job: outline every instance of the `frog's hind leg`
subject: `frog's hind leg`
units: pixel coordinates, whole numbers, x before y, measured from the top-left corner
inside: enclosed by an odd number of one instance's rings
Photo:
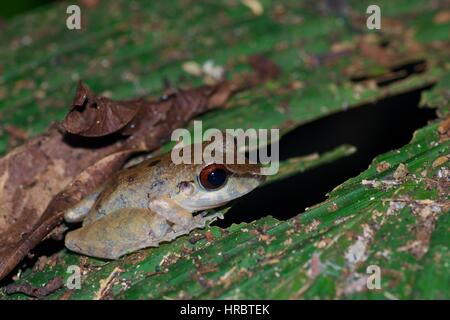
[[[83,220],[89,212],[91,208],[97,199],[103,188],[100,188],[94,192],[90,194],[84,198],[74,206],[69,209],[65,212],[64,217],[65,221],[69,223],[75,223],[83,221]]]
[[[65,244],[68,249],[85,255],[107,259],[116,259],[125,254],[147,247],[154,246],[158,246],[160,242],[166,240],[166,236],[171,233],[171,227],[164,218],[148,209],[136,208],[128,208],[126,209],[119,209],[99,219],[88,225],[68,233],[65,239]]]

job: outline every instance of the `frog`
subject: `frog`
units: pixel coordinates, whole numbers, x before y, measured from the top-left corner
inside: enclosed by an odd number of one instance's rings
[[[65,246],[70,250],[80,254],[102,259],[113,260],[145,248],[158,246],[164,242],[169,242],[182,235],[188,234],[195,229],[202,228],[219,218],[223,218],[221,211],[214,210],[252,191],[264,182],[265,177],[261,172],[261,165],[256,163],[230,164],[212,159],[204,159],[196,163],[174,163],[170,152],[164,155],[149,158],[139,163],[116,172],[106,183],[64,213],[65,222],[69,225],[81,223],[81,227],[68,232],[65,237]],[[227,145],[221,149],[224,160],[231,149]],[[202,142],[203,149],[209,142]]]

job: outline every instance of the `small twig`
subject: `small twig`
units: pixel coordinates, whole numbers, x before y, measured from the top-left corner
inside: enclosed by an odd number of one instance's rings
[[[110,274],[106,279],[100,280],[100,287],[93,299],[96,300],[102,300],[107,294],[111,288],[113,283],[116,278],[123,270],[118,267],[116,267]]]
[[[8,295],[16,293],[22,293],[32,297],[39,298],[43,298],[47,296],[61,288],[64,284],[63,277],[55,277],[42,287],[37,287],[27,283],[21,284],[10,284],[4,288],[4,292]]]

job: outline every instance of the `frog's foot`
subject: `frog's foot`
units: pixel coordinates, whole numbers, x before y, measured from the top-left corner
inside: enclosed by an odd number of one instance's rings
[[[171,233],[171,228],[166,219],[147,209],[136,208],[118,209],[106,216],[97,220],[90,224],[68,233],[65,239],[65,244],[68,249],[85,255],[107,259],[117,259],[121,256],[147,247],[157,247],[161,241],[167,241],[168,233]]]
[[[148,207],[157,214],[163,217],[168,221],[176,225],[186,228],[190,226],[193,221],[193,217],[191,213],[180,206],[173,200],[167,197],[160,197],[162,198],[155,199],[149,202]]]
[[[193,230],[193,229],[202,228],[210,224],[218,219],[223,219],[223,212],[214,210],[209,212],[205,211],[200,213],[193,216],[188,225],[184,225],[174,224],[171,227],[171,232],[168,233],[168,238],[170,235],[172,240],[180,235],[186,234]]]

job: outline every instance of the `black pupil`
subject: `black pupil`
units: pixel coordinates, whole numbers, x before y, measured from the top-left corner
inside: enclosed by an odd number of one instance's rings
[[[225,183],[227,176],[226,171],[222,169],[216,169],[209,173],[207,177],[209,183],[212,187],[217,188],[221,186]]]

